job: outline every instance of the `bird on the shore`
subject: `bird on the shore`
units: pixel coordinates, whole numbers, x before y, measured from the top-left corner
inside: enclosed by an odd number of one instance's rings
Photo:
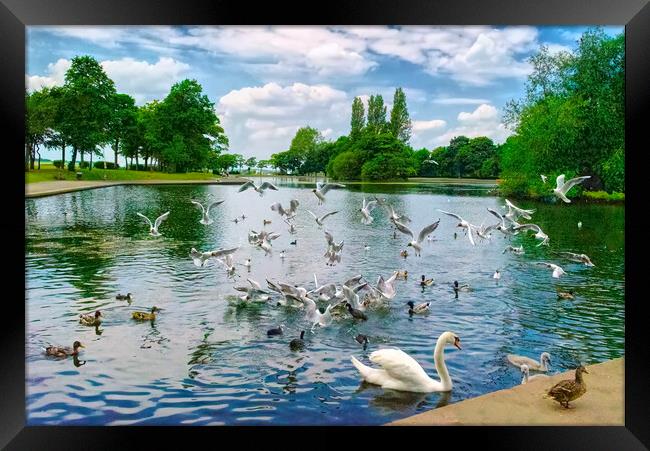
[[[591,178],[591,176],[586,176],[576,177],[570,180],[565,183],[565,174],[562,174],[557,177],[556,182],[556,188],[552,191],[556,196],[566,203],[570,203],[572,201],[566,197],[567,192],[576,185],[581,183],[585,180]]]
[[[305,332],[303,329],[300,334],[300,338],[296,338],[291,340],[289,344],[292,351],[293,350],[298,350],[303,349],[305,344],[304,341],[304,336]]]
[[[585,394],[587,390],[586,384],[583,378],[583,373],[589,374],[589,373],[584,366],[580,365],[575,371],[575,380],[564,380],[559,382],[550,389],[544,397],[547,398],[551,398],[560,403],[564,408],[570,408],[569,403],[579,398]]]
[[[274,328],[267,330],[267,336],[269,336],[282,335],[283,333],[283,328],[282,330],[283,325],[282,324],[276,328]]]
[[[45,348],[45,355],[61,358],[72,356],[76,356],[80,353],[79,348],[86,348],[78,341],[74,341],[72,348],[66,347],[53,346],[49,346]]]
[[[540,244],[537,245],[538,247],[542,245],[549,245],[549,238],[547,234],[545,234],[539,226],[535,224],[523,224],[512,227],[512,231],[516,232],[528,230],[536,232],[534,236],[537,239],[542,240]]]
[[[352,317],[356,319],[366,320],[368,319],[366,314],[362,311],[358,309],[355,309],[348,301],[345,305]]]
[[[521,372],[523,375],[521,383],[522,385],[536,379],[544,379],[549,377],[549,376],[545,374],[541,374],[531,375],[529,374],[530,372],[529,368],[527,364],[522,364],[520,368]]]
[[[411,357],[400,349],[381,349],[370,354],[369,360],[382,368],[372,368],[361,363],[353,355],[350,360],[366,382],[380,386],[386,389],[402,391],[423,393],[440,392],[448,392],[452,390],[453,384],[444,360],[444,347],[451,344],[461,350],[460,338],[452,332],[447,331],[440,335],[436,343],[434,354],[434,360],[437,373],[441,378],[440,382],[429,377],[421,366]]]
[[[150,232],[149,230],[150,235],[155,236],[161,236],[158,229],[162,222],[168,218],[170,211],[168,211],[157,218],[153,224],[149,218],[137,211],[137,215],[141,217],[147,221],[150,227]]]
[[[337,213],[339,212],[337,211],[330,212],[320,217],[316,216],[314,213],[309,210],[305,210],[315,219],[316,223],[320,226],[324,226],[323,221],[328,217]]]
[[[154,321],[156,318],[156,312],[163,310],[155,306],[153,306],[150,312],[139,312],[137,311],[132,313],[132,317],[134,320],[141,321]]]
[[[584,265],[592,267],[595,266],[590,259],[586,254],[578,254],[570,252],[554,252],[554,253],[574,262],[583,263]]]
[[[538,265],[542,265],[547,267],[553,270],[552,275],[553,278],[559,278],[566,273],[560,266],[552,263],[542,262],[537,262]]]
[[[201,203],[197,201],[191,200],[191,203],[195,205],[196,207],[201,209],[202,213],[202,219],[198,222],[205,225],[212,224],[214,222],[209,216],[210,211],[212,207],[219,205],[225,201],[223,200],[215,201],[209,204],[206,209]]]
[[[256,186],[253,181],[248,181],[241,186],[237,192],[241,192],[246,190],[252,188],[262,196],[265,194],[265,190],[269,189],[278,191],[278,188],[270,182],[263,182],[260,186]]]
[[[398,221],[393,222],[396,228],[402,233],[411,237],[411,241],[406,246],[413,247],[416,256],[421,256],[421,249],[422,251],[421,243],[425,240],[426,236],[433,232],[439,225],[440,219],[439,220],[423,228],[416,239],[414,233],[406,226]]]
[[[358,210],[361,212],[363,217],[361,221],[362,223],[367,225],[373,223],[374,219],[371,215],[372,210],[377,207],[377,200],[374,200],[367,202],[365,196],[363,197],[362,208]]]
[[[79,317],[79,323],[84,325],[91,326],[97,326],[101,324],[101,319],[99,319],[103,316],[99,310],[98,310],[93,314],[80,314]]]
[[[325,201],[325,194],[331,189],[335,187],[345,187],[345,185],[338,183],[326,183],[324,184],[317,182],[315,190],[314,188],[312,191],[316,196],[319,200],[318,205],[322,205]]]
[[[441,210],[438,209],[438,211],[453,217],[459,220],[460,221],[457,225],[457,227],[461,227],[465,229],[470,242],[474,247],[475,243],[472,236],[472,229],[475,228],[473,225],[458,215],[453,213],[448,212]]]
[[[124,300],[131,301],[132,299],[132,292],[131,294],[130,292],[125,295],[119,294],[119,292],[116,296],[116,299],[119,300]]]
[[[508,354],[506,357],[509,363],[519,368],[523,365],[526,364],[530,370],[542,372],[547,372],[549,368],[551,361],[551,355],[547,352],[542,352],[540,356],[540,362],[536,361],[528,357],[511,354]]]
[[[416,304],[412,301],[410,301],[406,303],[409,307],[408,311],[409,315],[418,314],[423,314],[429,311],[430,302]]]
[[[292,199],[290,202],[290,206],[287,210],[283,208],[280,202],[275,203],[270,206],[271,210],[279,213],[281,217],[287,220],[294,218],[296,214],[297,208],[299,204],[298,200]]]

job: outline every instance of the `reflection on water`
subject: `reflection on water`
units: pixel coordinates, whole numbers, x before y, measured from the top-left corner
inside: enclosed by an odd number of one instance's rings
[[[328,192],[326,205],[319,207],[309,185],[276,181],[282,188],[263,197],[252,191],[237,193],[237,186],[122,186],[26,200],[27,330],[27,407],[29,424],[379,424],[520,383],[521,372],[505,363],[505,354],[514,353],[537,357],[543,351],[551,352],[554,372],[618,357],[624,353],[624,206],[580,205],[551,205],[522,201],[520,207],[538,209],[533,218],[551,238],[550,247],[538,247],[534,237],[519,235],[510,241],[499,236],[473,247],[461,232],[454,241],[455,223],[436,209],[456,212],[473,223],[492,223],[487,207],[499,209],[504,200],[486,195],[491,186],[452,187],[403,185],[356,185]],[[248,276],[264,285],[265,278],[314,287],[314,273],[321,283],[340,282],[360,272],[372,282],[397,270],[408,270],[410,278],[397,282],[397,295],[389,307],[369,312],[369,321],[358,322],[343,314],[331,326],[310,331],[302,311],[270,303],[247,305],[231,300]],[[372,351],[388,346],[399,347],[418,361],[432,378],[437,378],[431,353],[438,335],[448,329],[462,336],[463,351],[447,347],[445,357],[455,387],[451,393],[401,393],[362,383],[349,358],[354,355],[366,364]],[[403,234],[394,239],[391,225],[380,208],[373,211],[374,223],[363,226],[359,211],[363,195],[385,197],[397,211],[411,217],[414,230],[441,218],[432,242],[426,242],[421,257],[399,255],[409,241]],[[202,251],[241,245],[234,255],[236,264],[252,258],[250,273],[239,264],[235,279],[228,278],[224,266],[212,261],[198,269],[187,255],[192,246]],[[47,344],[70,346],[77,339],[87,347],[78,358],[56,361],[41,355]],[[269,205],[277,201],[286,204],[293,197],[300,201],[294,236]],[[269,256],[248,244],[247,234],[250,229],[281,232]],[[325,266],[325,229],[331,231],[336,241],[345,240],[342,262],[333,267]],[[188,200],[227,200],[213,210],[214,224],[200,225],[201,213]],[[137,212],[154,217],[170,209],[171,215],[160,228],[161,237],[153,238]],[[592,268],[559,259],[550,250],[587,253],[597,266]],[[100,309],[105,317],[99,328],[79,325],[78,315]],[[132,320],[132,311],[149,311],[153,305],[163,308],[153,323]],[[409,316],[407,301],[432,303],[430,314]],[[558,262],[568,274],[556,280],[537,261]],[[320,215],[335,209],[340,213],[327,218],[324,230],[317,227],[306,208]],[[288,342],[306,329],[304,351],[291,351]],[[455,279],[474,288],[455,297],[451,285]],[[525,255],[502,254],[506,244],[525,246]],[[267,337],[265,330],[285,324],[284,336]],[[575,291],[575,300],[557,299],[556,289]],[[424,290],[417,284],[422,273],[435,282]],[[353,337],[365,333],[371,340],[366,350]],[[115,300],[116,293],[133,292],[132,302]],[[497,268],[503,276],[497,285],[491,277]],[[237,223],[231,220],[244,214],[246,219]]]

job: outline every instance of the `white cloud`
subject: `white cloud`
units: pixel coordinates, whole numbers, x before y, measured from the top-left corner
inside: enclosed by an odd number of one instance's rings
[[[457,117],[459,121],[464,122],[468,122],[489,121],[497,118],[498,114],[497,110],[494,106],[487,104],[481,104],[472,112],[460,112]]]
[[[571,47],[564,45],[553,43],[547,43],[549,42],[543,44],[548,48],[549,54],[554,55],[561,52],[566,52],[571,53],[572,51]]]
[[[42,76],[36,75],[26,75],[26,80],[28,91],[37,91],[45,87],[61,86],[64,83],[65,73],[71,65],[70,61],[62,58],[53,63],[49,63],[47,67],[47,75]]]
[[[475,98],[464,98],[456,97],[454,98],[437,98],[433,100],[433,103],[447,105],[469,105],[476,104],[489,103],[489,99]]]
[[[446,121],[442,120],[434,119],[435,120],[423,121],[412,121],[412,132],[418,132],[444,127],[446,126]]]

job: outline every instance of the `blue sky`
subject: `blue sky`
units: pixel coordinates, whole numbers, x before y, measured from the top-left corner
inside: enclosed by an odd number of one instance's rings
[[[285,150],[299,127],[309,125],[320,130],[326,139],[334,139],[349,132],[351,102],[356,95],[366,99],[372,94],[382,94],[390,109],[395,86],[405,90],[413,127],[411,145],[415,148],[445,146],[453,136],[488,136],[500,144],[510,133],[501,122],[502,109],[508,100],[522,97],[530,67],[526,59],[544,43],[553,52],[572,49],[585,27],[394,27],[380,26],[347,27],[243,26],[160,27],[144,26],[116,27],[51,27],[29,26],[27,33],[27,57],[26,82],[30,90],[61,84],[71,59],[78,55],[90,55],[96,58],[115,82],[118,90],[134,97],[139,105],[164,97],[175,82],[189,77],[198,80],[211,100],[230,140],[230,151],[260,158]],[[623,32],[623,27],[606,27],[605,32],[613,35]],[[44,152],[44,158],[57,158],[59,151]],[[105,149],[105,158],[113,160],[112,150]]]

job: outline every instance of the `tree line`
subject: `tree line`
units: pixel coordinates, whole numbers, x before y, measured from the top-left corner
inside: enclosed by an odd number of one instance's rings
[[[186,79],[173,85],[164,100],[155,100],[142,106],[136,106],[133,98],[127,94],[117,93],[114,82],[108,77],[99,63],[91,56],[78,56],[72,59],[63,85],[25,93],[26,108],[25,171],[32,170],[42,147],[61,150],[61,161],[65,162],[67,148],[72,151],[68,169],[74,172],[78,157],[83,164],[85,156],[90,158],[91,169],[93,156],[102,156],[101,148],[109,144],[115,153],[114,166],[118,167],[118,154],[135,162],[135,168],[145,170],[155,165],[157,169],[172,172],[183,172],[211,167],[228,145],[228,139],[214,111],[214,105],[203,92],[201,85],[195,80]],[[140,165],[141,158],[145,166]]]

